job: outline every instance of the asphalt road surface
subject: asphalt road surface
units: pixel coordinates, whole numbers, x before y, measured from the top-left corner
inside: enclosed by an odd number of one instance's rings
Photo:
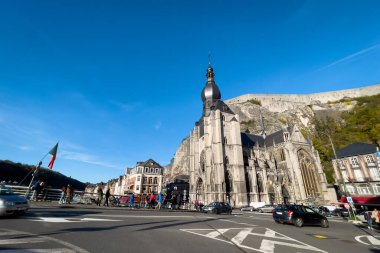
[[[32,208],[27,215],[17,218],[0,218],[0,253],[33,252],[157,252],[172,253],[205,252],[209,253],[234,252],[282,252],[307,253],[316,252],[349,253],[380,252],[380,231],[370,231],[365,227],[360,227],[338,219],[330,219],[330,227],[326,229],[314,226],[309,226],[300,228],[290,225],[275,224],[270,215],[247,212],[235,212],[231,215],[215,215],[192,212],[175,212],[151,210],[132,210],[125,208],[84,208],[80,207],[50,208],[46,207]]]

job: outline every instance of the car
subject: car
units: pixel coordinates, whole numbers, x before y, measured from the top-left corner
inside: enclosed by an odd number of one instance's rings
[[[300,205],[278,205],[273,211],[273,218],[275,222],[280,223],[284,223],[293,224],[298,227],[301,227],[305,225],[319,225],[324,228],[329,227],[329,223],[326,217],[323,215],[306,206]]]
[[[231,214],[232,212],[232,208],[229,203],[223,202],[213,202],[207,205],[203,206],[203,212],[208,213],[213,213],[217,214],[224,213]]]
[[[246,206],[244,207],[243,207],[239,210],[244,211],[251,211],[252,212],[256,210],[257,209],[251,206]]]
[[[274,210],[274,206],[272,205],[264,205],[264,206],[257,208],[257,211],[261,213],[270,213]]]
[[[2,184],[0,184],[0,216],[7,216],[14,215],[12,216],[20,215],[24,214],[29,208],[29,202],[24,196],[18,195],[15,193],[9,188]]]

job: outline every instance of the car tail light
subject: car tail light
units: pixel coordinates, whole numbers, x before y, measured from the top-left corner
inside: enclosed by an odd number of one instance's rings
[[[293,211],[288,210],[287,213],[290,217],[293,213]]]

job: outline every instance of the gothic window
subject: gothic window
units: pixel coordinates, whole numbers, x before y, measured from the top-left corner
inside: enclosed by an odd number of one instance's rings
[[[205,152],[203,151],[201,152],[200,161],[200,169],[203,174],[205,171],[205,161],[206,163],[205,156]]]
[[[226,193],[229,194],[231,192],[233,192],[233,179],[229,171],[227,169],[225,173],[226,189]]]
[[[320,193],[320,188],[319,190],[320,185],[317,172],[315,167],[313,161],[310,156],[307,152],[303,150],[299,150],[297,156],[298,154],[299,163],[305,190],[307,196],[310,197],[316,197],[321,194]]]
[[[226,116],[222,115],[222,121],[225,121],[225,117]]]
[[[197,183],[196,190],[196,194],[203,194],[204,192],[203,182],[201,178],[199,178]]]
[[[280,159],[281,161],[285,161],[285,153],[283,149],[281,149],[280,152]]]
[[[229,163],[229,161],[228,156],[225,156],[225,164],[228,165]]]
[[[227,144],[228,142],[227,137],[224,137],[224,144]]]

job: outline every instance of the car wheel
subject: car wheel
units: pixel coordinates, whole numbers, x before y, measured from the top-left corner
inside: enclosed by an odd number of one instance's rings
[[[321,227],[324,228],[328,228],[329,227],[329,223],[327,219],[323,219],[321,222]]]
[[[252,213],[254,211],[252,207],[250,210]]]
[[[261,209],[257,210],[260,212],[258,213],[263,213],[263,210]]]
[[[276,219],[275,220],[274,219],[275,223],[280,223],[280,221]]]
[[[295,226],[300,227],[302,227],[304,223],[303,220],[304,219],[297,217],[299,218],[296,218],[295,222]]]

